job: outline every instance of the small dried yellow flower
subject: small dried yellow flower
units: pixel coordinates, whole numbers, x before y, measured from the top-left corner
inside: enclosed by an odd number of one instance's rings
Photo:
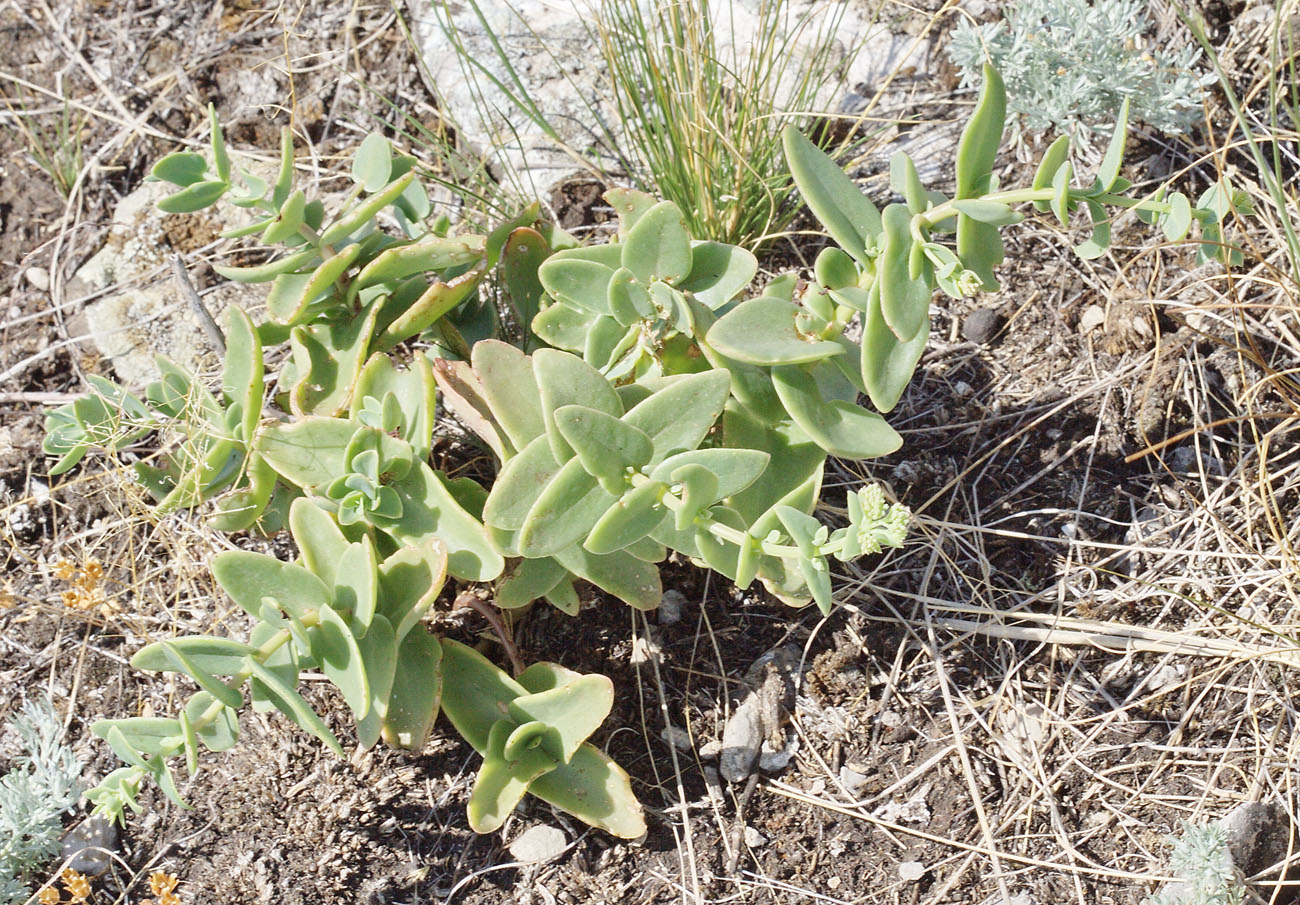
[[[91,582],[96,582],[103,577],[103,569],[100,562],[92,559],[87,561],[82,568],[82,578]]]
[[[52,570],[54,575],[61,580],[69,580],[73,578],[77,571],[74,563],[67,559],[63,559],[56,563]]]
[[[37,895],[36,900],[40,905],[58,905],[61,901],[61,895],[56,889],[47,886],[41,889]]]
[[[70,902],[84,902],[89,897],[91,890],[90,883],[84,875],[69,868],[62,873],[61,879],[70,897]]]
[[[160,894],[156,905],[181,905],[181,898],[174,893],[169,891]]]
[[[82,607],[82,592],[74,589],[62,593],[61,597],[64,605],[69,608],[78,609]]]
[[[173,892],[178,882],[178,878],[163,871],[153,871],[149,878],[149,886],[152,893],[159,896]]]

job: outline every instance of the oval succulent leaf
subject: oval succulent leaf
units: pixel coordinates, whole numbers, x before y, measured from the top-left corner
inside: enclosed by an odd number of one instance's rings
[[[457,731],[480,754],[487,753],[490,729],[507,713],[508,704],[516,698],[527,694],[526,689],[472,648],[445,637],[440,642],[443,654],[441,664],[444,691],[442,708]]]
[[[760,477],[772,459],[767,452],[755,449],[707,448],[683,452],[666,458],[651,471],[650,480],[671,483],[675,480],[674,475],[679,469],[690,466],[701,466],[712,472],[718,479],[715,498],[709,504],[729,497],[744,490]]]
[[[752,253],[744,249],[714,241],[701,241],[693,244],[691,251],[691,268],[685,279],[676,284],[681,291],[692,293],[695,298],[710,309],[715,309],[732,300],[748,286],[757,272],[757,260]]]
[[[415,628],[440,594],[446,578],[447,558],[446,547],[440,539],[432,538],[421,544],[404,546],[383,561],[378,568],[379,593],[376,616],[382,616],[392,626],[396,643],[400,644],[410,631]]]
[[[1006,104],[1005,90],[1001,76],[993,66],[985,64],[983,68],[983,84],[974,110],[961,135],[956,153],[956,198],[971,198],[983,193],[980,186],[986,182],[992,171],[1000,145],[1005,124]]]
[[[427,740],[443,700],[443,648],[435,637],[421,628],[408,634],[399,643],[393,681],[387,700],[381,735],[388,745],[407,750],[420,750]]]
[[[530,509],[519,534],[518,541],[520,553],[526,557],[552,556],[579,541],[589,533],[593,525],[617,498],[601,487],[597,479],[587,472],[579,459],[573,458],[563,466],[538,497]]]
[[[323,606],[319,611],[319,631],[312,636],[311,654],[326,675],[341,692],[358,720],[364,719],[369,711],[371,695],[363,658],[356,639],[344,618],[330,606]]]
[[[294,688],[288,685],[282,677],[253,658],[249,658],[248,665],[252,675],[260,681],[268,694],[272,704],[304,730],[314,735],[341,758],[345,755],[337,739],[321,719]]]
[[[621,767],[593,745],[585,744],[579,747],[570,761],[539,777],[530,784],[528,792],[591,825],[620,838],[635,839],[646,834],[646,826],[641,805],[632,790],[629,777]]]
[[[508,720],[497,720],[490,730],[488,746],[467,805],[468,823],[478,833],[489,833],[499,829],[521,800],[533,780],[556,768],[557,762],[544,751],[537,748],[525,748],[521,751],[516,751],[517,759],[508,759],[504,751],[509,738],[516,729]]]
[[[378,573],[376,553],[370,536],[365,535],[360,542],[350,544],[340,557],[333,589],[334,595],[332,605],[335,610],[348,614],[349,631],[358,638],[364,637],[375,614],[378,596]]]
[[[560,751],[551,753],[567,764],[581,745],[600,725],[609,714],[613,700],[613,684],[605,675],[592,674],[581,676],[553,689],[517,697],[507,705],[510,716],[519,726],[529,722],[537,722],[556,731],[555,740],[560,743]]]
[[[357,720],[358,746],[363,749],[371,748],[382,735],[385,718],[389,711],[389,703],[397,666],[397,645],[392,625],[381,615],[375,615],[365,635],[357,640],[370,693],[370,702],[365,716]]]
[[[864,459],[887,455],[902,447],[902,438],[880,415],[840,399],[825,401],[812,375],[802,367],[790,366],[773,368],[773,382],[779,396],[794,420],[813,440],[830,454],[843,458]]]
[[[227,551],[214,558],[212,567],[214,576],[222,587],[239,606],[255,618],[259,618],[262,598],[272,598],[280,608],[301,619],[327,605],[331,595],[323,582],[302,566],[280,561],[270,556],[244,551]]]
[[[691,270],[692,256],[690,237],[680,210],[673,202],[663,201],[646,210],[628,232],[621,252],[621,264],[635,275],[644,285],[658,280],[675,284],[685,279]]]
[[[193,152],[176,152],[165,156],[157,162],[151,170],[150,175],[157,179],[169,182],[181,187],[187,187],[201,181],[206,172],[207,163],[203,155]]]
[[[406,477],[391,486],[401,503],[402,519],[384,527],[384,531],[403,545],[418,545],[434,538],[441,540],[447,548],[447,569],[450,574],[468,581],[489,581],[498,576],[504,566],[504,559],[488,542],[481,522],[463,508],[449,491],[441,478],[424,462],[419,462]]]
[[[547,260],[539,269],[538,276],[547,293],[559,303],[566,304],[590,314],[610,315],[608,295],[610,283],[614,275],[614,269],[593,261],[575,258],[564,258],[557,255]]]
[[[387,184],[391,176],[393,159],[390,143],[378,132],[370,132],[361,143],[354,156],[352,166],[352,180],[368,193],[377,192]]]
[[[891,203],[883,213],[883,243],[878,265],[878,281],[883,317],[900,341],[906,342],[914,338],[928,320],[931,291],[928,281],[921,277],[912,277],[909,266],[909,256],[914,246],[910,230],[911,214],[906,206]]]
[[[791,125],[783,129],[782,138],[786,158],[792,175],[810,209],[840,247],[865,266],[870,260],[869,249],[874,249],[881,227],[880,215],[875,207],[836,163]]]
[[[197,740],[211,751],[220,752],[233,748],[238,741],[239,735],[237,712],[223,706],[218,710],[216,717],[205,724],[200,724],[200,719],[214,703],[214,699],[206,691],[200,691],[190,698],[184,709],[187,720],[191,723]]]
[[[539,351],[532,356],[534,372],[541,400],[541,411],[552,453],[557,462],[563,463],[573,456],[573,451],[554,423],[554,413],[561,407],[572,404],[582,405],[618,418],[624,413],[616,391],[597,370],[576,356],[562,351],[545,349]]]
[[[555,553],[555,559],[569,571],[637,609],[652,610],[660,604],[663,592],[658,567],[638,558],[625,549],[608,554],[595,554],[575,544]]]
[[[1069,153],[1070,139],[1068,135],[1062,135],[1055,140],[1044,153],[1037,168],[1032,185],[1033,190],[1040,190],[1052,188],[1054,177],[1060,167],[1067,161]],[[1034,205],[1037,210],[1044,212],[1050,209],[1050,201],[1035,201]]]
[[[636,405],[623,417],[624,422],[642,431],[652,439],[656,450],[648,465],[655,465],[672,455],[697,448],[720,416],[729,394],[730,378],[726,371],[708,371],[671,378],[670,382]]]
[[[886,322],[880,308],[878,292],[872,291],[870,310],[866,314],[861,350],[861,376],[873,405],[881,412],[890,412],[897,403],[910,380],[923,351],[930,332],[928,318],[919,333],[906,343],[900,342]]]
[[[707,342],[723,354],[740,362],[756,365],[793,364],[820,360],[844,352],[838,344],[806,336],[797,328],[796,317],[801,309],[796,305],[777,298],[761,296],[741,303],[718,320],[707,333]]]
[[[131,659],[132,668],[154,672],[177,671],[174,662],[167,656],[165,646],[169,645],[183,652],[189,660],[211,674],[233,676],[243,669],[243,658],[254,650],[246,644],[230,639],[202,636],[189,636],[153,643],[141,649]]]
[[[585,470],[602,481],[612,492],[621,492],[621,485],[625,482],[628,469],[639,469],[650,461],[654,453],[654,443],[647,434],[614,416],[580,405],[568,405],[555,410],[553,417],[557,429],[572,448]]]
[[[594,554],[606,554],[615,552],[651,534],[669,515],[662,502],[662,497],[667,488],[666,484],[652,481],[626,492],[610,506],[591,528],[583,546]]]
[[[517,531],[522,527],[534,502],[559,471],[561,466],[556,462],[546,437],[540,436],[527,445],[521,452],[506,463],[493,485],[484,508],[483,519],[486,524],[508,531]]]

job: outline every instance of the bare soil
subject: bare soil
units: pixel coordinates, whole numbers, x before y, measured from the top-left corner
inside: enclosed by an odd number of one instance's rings
[[[842,606],[825,620],[679,563],[665,565],[665,584],[686,599],[682,621],[662,626],[592,592],[579,619],[538,607],[516,626],[525,656],[612,677],[617,704],[597,739],[630,773],[651,827],[644,841],[615,841],[529,799],[497,835],[475,836],[463,813],[478,757],[448,729],[416,755],[380,749],[339,761],[277,715],[245,715],[236,749],[204,758],[179,810],[149,787],[91,901],[140,901],[150,869],[180,875],[185,903],[788,903],[1139,903],[1166,878],[1167,839],[1183,821],[1213,820],[1243,801],[1276,801],[1295,823],[1296,703],[1295,485],[1292,384],[1275,376],[1300,365],[1294,304],[1264,281],[1236,280],[1125,219],[1110,256],[1083,265],[1067,253],[1071,240],[1044,221],[1011,229],[1000,294],[939,305],[926,358],[892,419],[907,441],[897,455],[828,472],[825,517],[859,480],[881,481],[918,516],[907,550],[841,567]],[[0,142],[0,550],[0,720],[28,694],[46,692],[68,713],[69,736],[92,782],[116,766],[112,753],[88,731],[95,719],[172,712],[185,684],[132,670],[126,660],[148,640],[182,632],[242,633],[247,627],[204,570],[211,553],[230,543],[293,555],[288,539],[215,538],[193,513],[153,521],[122,467],[96,459],[51,482],[40,449],[42,408],[82,389],[81,373],[114,374],[89,342],[66,329],[81,304],[61,288],[101,241],[118,199],[139,185],[153,161],[202,128],[203,104],[214,101],[233,145],[273,152],[281,124],[292,122],[328,165],[397,107],[430,126],[439,118],[393,9],[302,0],[276,6],[245,0],[159,5],[40,0],[37,7],[0,2],[0,88],[10,111]],[[761,779],[743,811],[700,749],[719,736],[747,668],[764,653],[792,643],[803,653],[792,762]],[[71,201],[60,196],[13,121],[46,127],[64,98],[77,102],[87,167]],[[1130,178],[1141,184],[1174,171],[1196,192],[1207,184],[1200,135],[1179,144],[1138,135],[1129,146]],[[55,562],[102,562],[110,608],[86,611],[64,607]],[[516,865],[506,846],[538,822],[563,827],[571,846],[550,864]],[[601,223],[600,187],[579,179],[548,200],[564,226]],[[320,682],[304,692],[345,744],[352,738],[345,705]],[[434,617],[448,635],[495,650],[484,625],[444,610]],[[1275,871],[1251,887],[1265,901],[1290,901]],[[1217,12],[1218,37],[1232,52],[1235,6]],[[979,308],[996,309],[993,335],[973,329]],[[667,724],[690,734],[682,750],[665,742]],[[1033,170],[1008,158],[1004,184]],[[212,238],[176,235],[177,245],[194,250]]]

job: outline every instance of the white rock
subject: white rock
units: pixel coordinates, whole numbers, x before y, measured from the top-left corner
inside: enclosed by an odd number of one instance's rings
[[[462,4],[409,3],[414,35],[428,64],[428,75],[460,137],[502,169],[510,171],[525,195],[542,197],[564,177],[581,168],[569,151],[593,160],[611,140],[625,150],[628,144],[622,136],[605,134],[619,123],[595,26],[601,0],[478,0]],[[800,75],[799,61],[829,44],[830,67],[843,67],[844,83],[823,89],[813,107],[850,112],[865,100],[848,87],[871,93],[892,70],[923,65],[926,42],[891,32],[878,22],[874,3],[862,0],[833,4],[812,0],[791,0],[782,33],[767,46],[767,34],[759,35],[760,11],[766,0],[713,0],[713,30],[720,61],[740,71],[755,47],[779,47],[790,63],[784,69],[788,84],[772,88],[777,104]],[[526,116],[495,81],[519,94],[515,78],[558,136],[563,147]],[[641,8],[655,19],[656,0],[640,0]],[[850,49],[861,48],[850,60]],[[918,164],[930,158],[918,154]]]
[[[744,829],[744,840],[746,845],[751,848],[756,848],[767,844],[768,839],[751,826],[746,825]]]
[[[839,773],[839,782],[850,795],[857,797],[865,786],[870,777],[847,766],[841,766]]]
[[[1104,325],[1106,318],[1105,310],[1100,306],[1095,304],[1087,307],[1082,314],[1078,323],[1078,331],[1085,335]]]
[[[26,269],[24,274],[26,279],[31,286],[39,291],[48,291],[50,284],[50,274],[46,269],[36,266],[31,266]]]
[[[563,831],[556,827],[548,825],[538,825],[529,828],[508,846],[508,851],[516,861],[527,863],[550,861],[563,853],[567,845],[567,840]]]
[[[926,872],[925,866],[922,862],[916,861],[907,861],[899,864],[898,870],[900,879],[906,881],[915,881],[921,879]]]
[[[177,189],[168,183],[150,182],[123,198],[115,211],[104,246],[79,269],[68,284],[67,295],[71,301],[94,293],[103,293],[84,307],[85,325],[100,353],[110,360],[120,381],[135,389],[159,377],[154,357],[161,353],[194,372],[217,365],[219,359],[173,281],[167,263],[173,251],[157,202]],[[203,211],[180,216],[189,240],[205,244],[208,236],[215,240],[218,231],[250,221],[250,212],[223,202]],[[203,295],[204,304],[218,323],[224,322],[221,314],[231,303],[251,308],[264,302],[267,288],[264,284],[227,283]],[[236,165],[274,179],[268,165],[234,154]]]

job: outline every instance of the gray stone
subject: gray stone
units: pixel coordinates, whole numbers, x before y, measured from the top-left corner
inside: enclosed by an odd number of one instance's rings
[[[669,590],[664,593],[657,611],[658,624],[662,626],[675,624],[681,620],[682,612],[687,600],[683,594],[674,590]]]
[[[1293,830],[1285,808],[1277,802],[1248,802],[1240,805],[1218,821],[1228,835],[1228,845],[1236,866],[1245,876],[1254,876],[1286,858]]]
[[[556,827],[548,825],[536,825],[528,829],[509,845],[508,849],[512,857],[518,862],[531,863],[550,861],[562,854],[567,846],[567,840],[563,831]]]
[[[528,197],[544,197],[565,177],[582,168],[579,159],[598,163],[612,141],[623,151],[630,149],[619,128],[596,23],[601,0],[477,0],[471,3],[443,4],[413,2],[408,5],[413,31],[427,66],[427,77],[461,138],[496,167],[503,182],[516,186]],[[790,63],[785,70],[791,86],[800,75],[800,59],[809,58],[830,39],[831,64],[845,73],[842,82],[824,88],[813,107],[851,113],[895,70],[922,67],[926,42],[892,32],[879,23],[875,4],[864,0],[829,5],[815,0],[790,0],[784,31],[770,46],[781,48]],[[714,36],[722,62],[742,70],[753,47],[765,45],[766,36],[759,36],[759,12],[768,0],[712,0]],[[552,136],[522,111],[504,87],[519,95],[515,77],[556,135]],[[654,18],[655,0],[639,0],[641,8]],[[775,102],[788,95],[787,86],[773,87]]]
[[[189,251],[215,239],[219,231],[248,221],[249,212],[225,203],[169,221],[156,207],[157,201],[176,190],[174,186],[153,181],[125,197],[117,206],[104,246],[77,271],[66,289],[69,299],[101,294],[83,309],[84,325],[101,354],[109,359],[120,381],[129,387],[139,387],[159,377],[154,356],[162,353],[193,372],[217,367],[219,359],[173,281],[166,263],[174,251]],[[220,313],[233,302],[249,308],[263,302],[267,286],[228,283],[202,296],[207,309],[221,323]],[[170,224],[183,225],[183,234],[168,234]]]
[[[60,843],[60,859],[67,862],[67,868],[92,876],[98,876],[107,872],[113,861],[113,856],[119,853],[119,833],[116,824],[99,816],[91,816],[67,832]]]
[[[961,327],[961,335],[968,341],[983,345],[990,344],[1001,330],[1005,320],[1001,314],[994,309],[982,308],[969,313],[963,320]]]

